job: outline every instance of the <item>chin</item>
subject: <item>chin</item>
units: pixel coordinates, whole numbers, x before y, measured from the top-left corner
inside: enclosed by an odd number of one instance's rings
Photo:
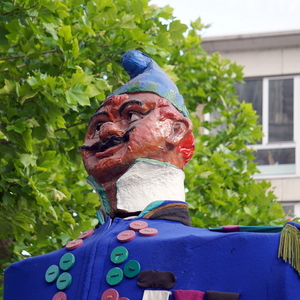
[[[111,159],[105,158],[100,160],[96,166],[94,165],[92,168],[88,169],[88,173],[99,183],[102,184],[106,183],[110,181],[115,181],[119,178],[127,171],[131,164],[127,164],[122,161],[116,161],[116,159]]]

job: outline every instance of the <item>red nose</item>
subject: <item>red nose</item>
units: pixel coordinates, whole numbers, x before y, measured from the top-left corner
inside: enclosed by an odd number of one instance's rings
[[[121,129],[117,123],[110,122],[106,122],[100,127],[99,134],[99,139],[103,141],[114,135],[117,136],[123,136],[125,132],[123,129]]]

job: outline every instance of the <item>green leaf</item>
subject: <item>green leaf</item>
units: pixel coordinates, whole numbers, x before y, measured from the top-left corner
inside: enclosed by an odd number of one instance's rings
[[[27,150],[31,152],[32,150],[33,152],[32,143],[32,130],[28,128],[29,129],[27,129],[22,133],[22,137],[25,144]]]
[[[2,201],[3,205],[13,205],[15,201],[16,200],[14,196],[9,193],[5,193],[2,198]]]
[[[187,29],[188,28],[187,25],[183,24],[178,20],[176,20],[170,23],[170,29],[169,29],[171,37],[175,40],[178,40],[183,39],[183,34]]]
[[[164,72],[171,78],[174,83],[176,83],[179,79],[175,73],[173,72],[174,66],[168,65],[164,65],[163,68]]]
[[[201,30],[205,27],[201,22],[201,18],[199,17],[198,19],[193,22],[191,22],[191,27],[196,30]]]
[[[65,41],[68,41],[72,39],[73,38],[71,30],[71,26],[69,25],[65,25],[67,26],[62,26],[59,30],[58,35],[64,38]]]
[[[8,41],[7,37],[5,36],[9,34],[9,31],[6,30],[6,28],[0,26],[0,45],[1,45],[0,47],[3,47],[9,44]]]
[[[60,201],[64,199],[65,197],[66,199],[66,195],[60,191],[56,189],[53,189],[53,195],[56,200]]]
[[[86,86],[82,84],[78,83],[77,83],[68,90],[66,92],[66,98],[69,104],[77,104],[77,103],[83,106],[86,105],[90,105],[89,97],[88,97],[84,91],[86,88]]]
[[[34,166],[36,166],[36,162],[37,158],[35,156],[27,154],[22,154],[20,160],[24,166],[25,167],[27,168],[29,165]]]
[[[1,89],[0,90],[0,94],[9,94],[15,91],[16,84],[15,83],[15,82],[10,80],[4,79],[5,84],[3,88]]]
[[[57,29],[58,25],[54,23],[43,23],[44,26],[47,32],[51,34],[54,40],[58,40],[57,31]]]
[[[94,1],[99,11],[106,7],[110,7],[114,6],[113,1],[111,0],[96,0]]]
[[[72,52],[73,58],[77,58],[79,54],[79,50],[78,41],[76,37],[73,41],[72,46]]]
[[[121,28],[134,29],[136,26],[134,22],[135,15],[127,14],[125,14],[121,19],[120,26]]]
[[[203,173],[199,174],[200,177],[204,179],[208,178],[212,173],[213,175],[213,172],[209,171],[204,171],[206,172],[201,172]]]
[[[94,84],[90,84],[89,86],[88,84],[86,91],[85,91],[88,97],[91,97],[89,98],[102,94],[102,92],[98,90],[96,86]]]

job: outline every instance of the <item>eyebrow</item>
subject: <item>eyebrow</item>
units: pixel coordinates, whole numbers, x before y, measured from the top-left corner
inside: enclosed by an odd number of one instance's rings
[[[94,118],[100,115],[103,115],[108,117],[109,116],[107,112],[103,111],[104,112],[98,112],[96,113],[91,117],[89,122],[91,122],[93,119]]]
[[[123,114],[122,113],[126,107],[127,105],[132,104],[136,104],[140,106],[143,106],[143,103],[141,101],[135,100],[130,100],[126,102],[121,105],[118,110],[119,114]],[[103,111],[101,112],[96,112],[90,119],[89,123],[96,117],[100,116],[98,115],[103,115],[109,117],[109,114],[107,112]],[[103,104],[98,108],[99,110],[103,105]]]
[[[119,114],[121,115],[127,105],[132,104],[136,104],[140,106],[143,106],[143,103],[141,101],[135,100],[130,100],[126,102],[121,105],[118,110]]]

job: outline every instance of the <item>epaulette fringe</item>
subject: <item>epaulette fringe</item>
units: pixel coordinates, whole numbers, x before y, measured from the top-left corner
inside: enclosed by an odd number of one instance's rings
[[[300,276],[300,231],[294,226],[290,224],[286,224],[283,229],[281,233],[280,242],[278,252],[278,257],[281,257],[284,261],[289,263],[298,273]]]

